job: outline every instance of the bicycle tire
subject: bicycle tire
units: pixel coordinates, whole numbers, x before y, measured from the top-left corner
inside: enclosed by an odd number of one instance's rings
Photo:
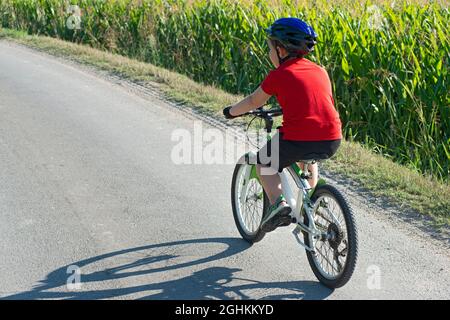
[[[248,229],[242,225],[243,221],[240,218],[241,213],[240,211],[241,209],[237,207],[238,205],[239,199],[236,198],[238,185],[241,177],[240,175],[244,172],[243,167],[249,164],[236,164],[234,171],[232,180],[231,193],[231,201],[233,213],[234,220],[237,228],[242,238],[251,244],[262,240],[265,235],[265,232],[261,230],[260,225],[262,218],[263,214],[268,210],[269,205],[269,201],[267,196],[259,182],[258,183],[261,187],[263,194],[263,198],[262,200],[263,204],[262,209],[261,216],[262,217],[258,218],[259,224],[256,230],[252,232],[248,232]]]
[[[331,279],[323,275],[316,263],[316,259],[312,252],[306,250],[308,261],[313,272],[320,282],[329,288],[334,289],[344,286],[350,279],[355,269],[358,255],[358,234],[353,211],[346,197],[337,189],[333,186],[326,184],[316,188],[311,198],[313,203],[321,197],[327,195],[332,197],[338,204],[343,214],[346,226],[348,243],[348,248],[346,253],[347,257],[343,270],[337,278]],[[310,246],[308,234],[304,233],[304,241],[307,246]],[[304,223],[309,226],[309,220],[306,214],[304,214]]]

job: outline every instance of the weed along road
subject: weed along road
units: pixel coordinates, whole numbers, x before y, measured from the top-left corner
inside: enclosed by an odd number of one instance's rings
[[[4,299],[102,299],[106,298],[137,299],[391,299],[449,298],[450,289],[450,254],[445,244],[433,240],[426,234],[390,218],[379,209],[367,206],[364,202],[349,196],[355,211],[359,230],[359,254],[357,268],[350,282],[342,288],[331,291],[317,281],[308,264],[304,250],[297,245],[288,227],[278,229],[251,247],[242,240],[234,224],[230,201],[230,189],[233,164],[178,164],[173,160],[174,132],[192,132],[198,123],[159,98],[139,95],[95,72],[6,41],[0,41],[0,257],[0,297]],[[348,189],[336,181],[343,193]],[[210,128],[210,124],[202,123],[203,129]]]

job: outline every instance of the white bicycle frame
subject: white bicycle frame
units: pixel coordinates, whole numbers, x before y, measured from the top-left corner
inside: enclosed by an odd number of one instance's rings
[[[282,190],[285,197],[292,210],[291,215],[296,226],[292,232],[298,243],[306,249],[306,250],[314,252],[315,244],[322,236],[322,232],[317,229],[315,224],[313,215],[315,208],[311,203],[308,194],[311,189],[311,187],[306,179],[299,177],[292,167],[288,167],[279,174],[281,181]],[[309,243],[312,244],[312,247],[307,246],[300,238],[300,232],[303,231],[307,233],[309,238]],[[295,194],[288,180],[290,175],[299,191],[297,195],[297,199],[295,199]],[[303,223],[303,218],[302,209],[308,217],[309,226]]]
[[[307,250],[315,253],[315,243],[328,235],[322,232],[315,226],[314,213],[319,203],[312,204],[310,200],[309,193],[311,189],[307,179],[302,179],[292,166],[284,169],[279,175],[281,180],[282,192],[292,210],[291,213],[292,220],[296,225],[292,232],[298,243]],[[248,182],[249,182],[253,165],[247,163],[248,159],[256,159],[256,154],[250,151],[245,157],[241,158],[241,163],[246,164],[244,181],[245,195],[247,192]],[[302,231],[307,233],[309,238],[309,242],[313,246],[308,246],[301,240],[299,235]],[[295,193],[289,182],[289,175],[294,180],[295,184],[299,191],[297,197],[295,197]],[[304,225],[302,212],[303,210],[308,217],[309,225]],[[336,224],[341,225],[332,213],[328,211],[328,212]],[[244,205],[245,197],[240,198],[241,205]],[[308,165],[305,166],[307,169]],[[308,174],[308,172],[303,173]]]

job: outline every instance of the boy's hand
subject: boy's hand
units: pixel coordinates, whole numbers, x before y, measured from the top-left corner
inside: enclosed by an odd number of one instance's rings
[[[230,109],[231,111],[232,106],[229,106],[224,109],[223,110],[223,115],[224,115],[226,119],[232,119],[237,117],[238,116],[234,116],[230,114]]]

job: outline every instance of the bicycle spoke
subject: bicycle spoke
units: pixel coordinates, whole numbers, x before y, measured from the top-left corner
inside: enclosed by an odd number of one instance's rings
[[[319,253],[327,263],[328,266],[331,266],[332,269],[335,269],[339,274],[339,270],[338,269],[337,271],[334,267],[332,263],[330,263],[330,262],[327,257],[328,256],[323,255],[322,252],[318,251]]]
[[[252,227],[253,225],[253,229],[254,231],[257,227],[256,214],[257,216],[256,209],[257,209],[255,205],[252,206],[251,221],[253,222]]]
[[[339,260],[340,254],[338,250],[335,250],[334,255],[334,259],[336,262],[338,269],[338,274],[343,268],[342,264]]]
[[[340,251],[339,254],[340,256],[345,257],[346,257],[348,250],[348,248],[346,247]]]
[[[242,199],[240,207],[241,217],[244,226],[249,232],[253,232],[257,231],[259,227],[263,209],[263,203],[264,199],[262,186],[258,183],[256,179],[251,179],[246,186],[241,187],[238,194],[239,199]]]
[[[316,245],[316,250],[317,254],[315,259],[318,266],[324,273],[333,276],[337,276],[344,269],[346,256],[348,251],[347,244],[347,236],[345,220],[341,208],[333,198],[327,199],[324,198],[319,200],[319,204],[315,213],[315,224],[317,229],[323,232],[327,232],[331,224],[336,225],[335,222],[339,223],[339,232],[342,233],[342,242],[338,244],[337,248],[333,249],[328,241],[319,241]],[[344,259],[340,259],[341,256]]]
[[[321,213],[323,212],[316,211],[316,215],[317,215],[321,218],[327,222],[331,224],[333,222],[330,220]]]
[[[323,265],[324,258],[322,254],[320,254],[321,259],[320,264],[322,267]],[[321,242],[321,246],[320,248],[316,248],[317,250],[315,251],[319,251],[320,253],[320,251],[323,247],[324,246],[324,242]]]

